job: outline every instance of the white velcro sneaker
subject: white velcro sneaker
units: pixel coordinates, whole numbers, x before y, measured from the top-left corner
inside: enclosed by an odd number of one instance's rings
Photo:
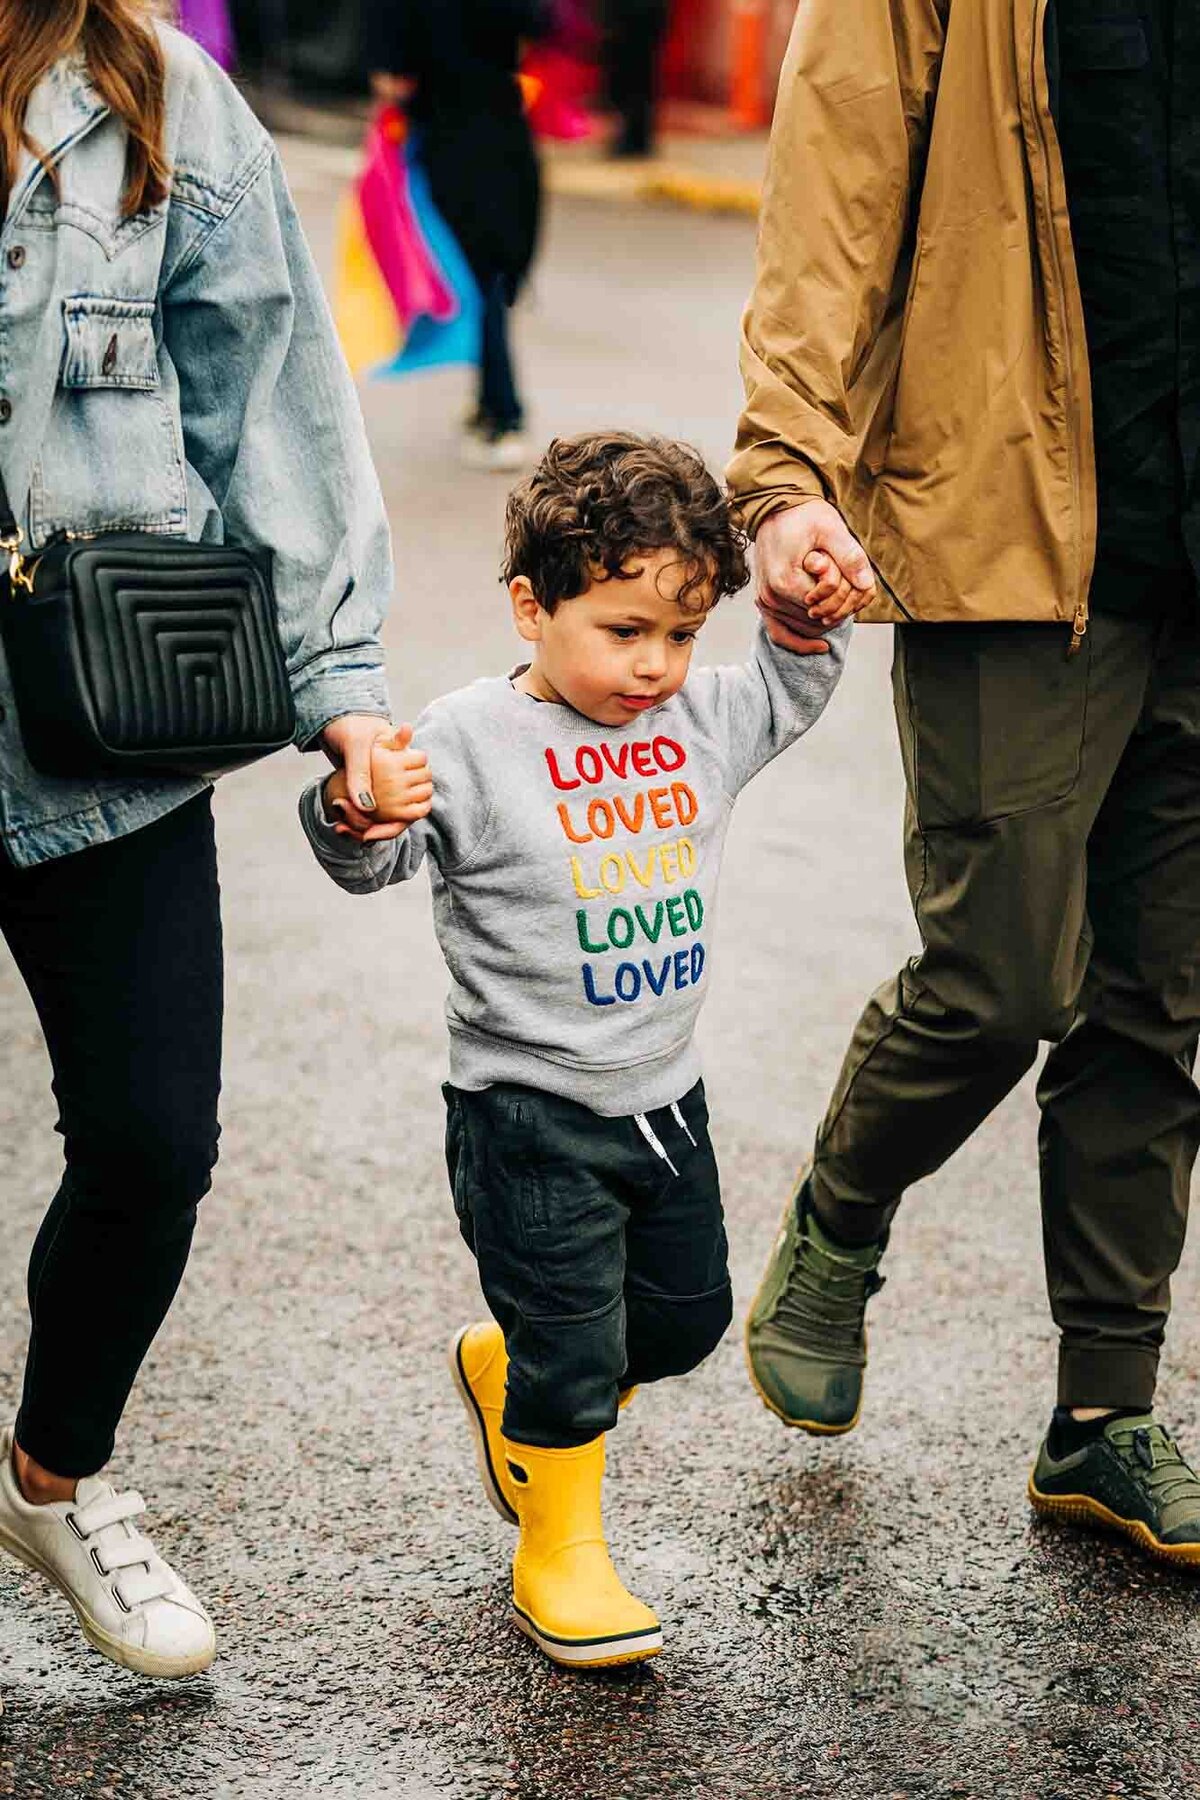
[[[73,1606],[86,1638],[101,1654],[133,1671],[158,1678],[176,1678],[198,1673],[211,1664],[216,1648],[213,1626],[205,1610],[134,1523],[146,1511],[143,1499],[132,1491],[120,1493],[96,1475],[78,1481],[74,1501],[31,1506],[23,1497],[12,1464],[12,1428],[0,1433],[0,1548],[51,1581]]]

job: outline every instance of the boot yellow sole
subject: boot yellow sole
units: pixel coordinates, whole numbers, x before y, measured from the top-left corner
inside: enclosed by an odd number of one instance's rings
[[[754,1366],[750,1346],[750,1324],[753,1308],[753,1302],[743,1332],[743,1345],[747,1369],[752,1387],[762,1403],[772,1414],[788,1427],[800,1430],[809,1435],[827,1437],[846,1435],[857,1427],[861,1419],[863,1408],[862,1397],[852,1418],[847,1423],[834,1425],[817,1421],[791,1417],[768,1395],[759,1382]]]
[[[1038,1490],[1031,1474],[1028,1485],[1028,1498],[1035,1511],[1041,1515],[1077,1525],[1091,1526],[1121,1534],[1152,1556],[1172,1566],[1200,1571],[1200,1544],[1170,1545],[1158,1539],[1144,1521],[1124,1519],[1087,1495],[1047,1495]]]
[[[448,1365],[453,1383],[463,1405],[471,1432],[478,1471],[486,1498],[499,1517],[513,1526],[518,1523],[517,1514],[505,1498],[492,1457],[483,1416],[468,1382],[461,1360],[461,1344],[471,1326],[463,1326],[452,1341],[448,1355]]]
[[[618,1666],[648,1660],[662,1651],[662,1629],[647,1630],[624,1637],[577,1640],[564,1639],[546,1631],[514,1603],[512,1610],[513,1623],[552,1661],[562,1666],[579,1669],[592,1669]]]

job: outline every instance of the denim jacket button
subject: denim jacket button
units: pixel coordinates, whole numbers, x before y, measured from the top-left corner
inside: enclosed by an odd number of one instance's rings
[[[15,245],[9,250],[7,259],[10,267],[14,270],[20,270],[25,264],[27,257],[26,248],[22,245]]]

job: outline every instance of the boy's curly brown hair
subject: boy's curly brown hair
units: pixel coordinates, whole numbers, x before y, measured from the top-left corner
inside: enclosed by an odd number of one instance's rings
[[[725,495],[695,448],[667,439],[611,430],[554,439],[532,474],[509,495],[506,516],[506,550],[502,579],[507,583],[524,575],[543,609],[552,614],[560,602],[579,596],[593,581],[633,578],[637,557],[662,550],[677,550],[687,573],[676,599],[687,610],[700,611],[737,592],[747,583],[746,537],[732,522]]]

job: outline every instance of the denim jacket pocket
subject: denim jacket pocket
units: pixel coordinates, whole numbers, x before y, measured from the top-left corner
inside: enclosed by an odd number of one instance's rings
[[[50,418],[32,476],[30,495],[30,536],[35,548],[63,531],[80,535],[119,530],[146,530],[170,534],[187,530],[187,493],[181,429],[177,414],[163,390],[155,328],[156,303],[150,299],[104,297],[81,294],[63,299],[65,346]]]
[[[66,389],[129,388],[148,391],[158,388],[161,382],[154,331],[155,301],[76,296],[64,302],[66,347],[60,384]]]

